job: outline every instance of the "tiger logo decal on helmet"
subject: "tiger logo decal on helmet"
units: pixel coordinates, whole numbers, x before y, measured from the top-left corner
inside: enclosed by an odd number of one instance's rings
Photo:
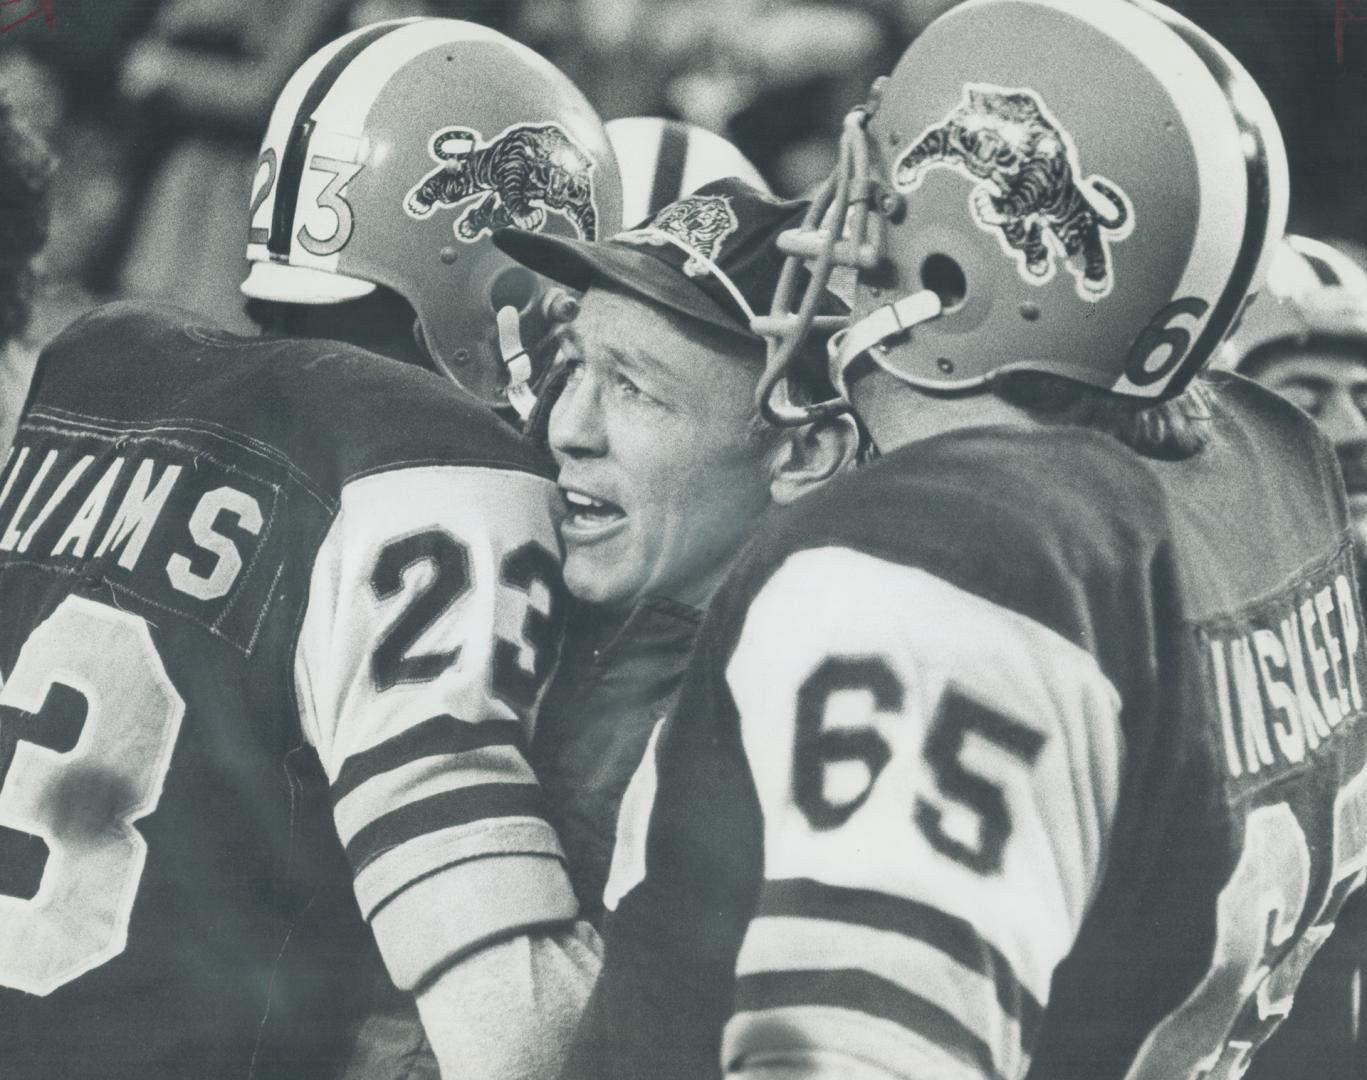
[[[709,196],[686,197],[664,208],[646,226],[619,234],[614,239],[631,243],[643,243],[661,246],[669,242],[662,234],[673,236],[692,251],[713,262],[719,258],[726,240],[737,231],[739,224],[728,196]],[[692,277],[704,276],[710,269],[699,257],[689,257],[683,266],[684,273]]]
[[[404,200],[404,209],[412,218],[425,219],[439,207],[466,206],[452,226],[457,240],[472,244],[499,228],[511,226],[533,231],[542,229],[549,211],[560,215],[572,224],[581,239],[594,240],[597,234],[598,215],[594,189],[595,158],[561,126],[555,123],[514,124],[486,142],[478,131],[463,127],[450,127],[437,132],[431,139],[430,154],[440,164],[409,191]]]
[[[1103,299],[1114,285],[1109,245],[1131,235],[1135,216],[1129,199],[1117,185],[1095,174],[1083,180],[1074,141],[1032,91],[968,83],[962,103],[944,121],[929,128],[897,159],[894,182],[903,193],[917,188],[930,168],[947,166],[978,182],[969,195],[969,210],[977,226],[996,235],[1004,253],[1016,259],[1021,276],[1027,283],[1042,285],[1053,279],[1060,260],[1076,278],[1078,296],[1089,301]],[[1081,255],[1081,267],[1069,261]]]

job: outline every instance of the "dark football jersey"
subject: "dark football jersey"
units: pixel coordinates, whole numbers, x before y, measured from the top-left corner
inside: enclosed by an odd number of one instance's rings
[[[1185,461],[1146,461],[1109,437],[1073,429],[958,431],[909,446],[813,495],[766,525],[717,596],[674,711],[629,787],[609,886],[605,965],[568,1069],[574,1078],[697,1079],[805,1058],[812,1076],[1169,1080],[1232,1079],[1289,1005],[1298,977],[1362,874],[1367,848],[1367,745],[1361,725],[1367,657],[1340,483],[1328,449],[1305,417],[1257,387],[1222,379],[1211,446]]]
[[[117,304],[80,321],[45,350],[0,485],[0,1076],[15,1077],[296,1078],[332,1075],[381,970],[410,990],[486,940],[575,916],[560,849],[524,755],[534,705],[559,645],[558,552],[551,513],[554,488],[521,438],[443,379],[335,342],[245,339],[191,326],[165,309]]]

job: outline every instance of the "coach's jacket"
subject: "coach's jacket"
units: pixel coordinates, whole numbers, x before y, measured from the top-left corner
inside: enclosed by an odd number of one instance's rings
[[[619,805],[652,731],[673,705],[702,615],[698,610],[664,598],[648,597],[637,603],[625,617],[580,604],[570,614],[560,666],[543,702],[531,757],[550,804],[549,817],[556,826],[569,859],[570,876],[585,917],[597,923],[603,912],[602,896],[611,861]]]

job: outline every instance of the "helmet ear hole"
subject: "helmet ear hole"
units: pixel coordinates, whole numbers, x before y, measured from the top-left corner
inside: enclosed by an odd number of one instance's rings
[[[497,312],[505,307],[512,307],[520,313],[524,313],[530,308],[538,293],[538,279],[534,273],[522,267],[512,266],[504,269],[494,276],[490,288],[490,304],[493,311]]]
[[[950,311],[962,303],[966,295],[967,287],[966,277],[958,262],[947,255],[937,253],[926,257],[921,266],[920,275],[923,288],[933,292],[938,296],[945,311]]]

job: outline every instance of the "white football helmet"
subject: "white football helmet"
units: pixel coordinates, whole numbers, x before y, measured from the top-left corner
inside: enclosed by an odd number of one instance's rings
[[[530,49],[491,29],[455,19],[413,18],[377,23],[354,31],[316,52],[292,77],[277,101],[264,140],[251,204],[247,257],[252,266],[241,290],[250,297],[298,304],[336,304],[387,286],[412,305],[435,365],[473,393],[493,404],[506,403],[510,387],[524,390],[528,371],[508,370],[522,342],[537,343],[549,328],[544,281],[502,254],[489,240],[494,229],[509,226],[586,239],[615,234],[620,228],[620,182],[611,148],[596,112],[564,74]]]
[[[1327,243],[1289,234],[1278,247],[1271,262],[1263,289],[1251,299],[1236,327],[1222,345],[1216,363],[1222,367],[1252,373],[1278,357],[1326,345],[1353,344],[1358,350],[1367,350],[1367,272],[1356,261]]]
[[[618,163],[622,180],[623,224],[629,227],[645,221],[659,210],[713,181],[735,176],[760,191],[771,191],[761,174],[740,150],[720,135],[695,124],[657,117],[639,116],[610,120],[605,127]]]
[[[933,391],[971,390],[1008,371],[1048,372],[1136,399],[1158,401],[1177,395],[1215,353],[1250,291],[1257,289],[1285,225],[1289,184],[1283,140],[1266,99],[1237,61],[1205,32],[1161,4],[1140,0],[968,0],[937,19],[917,38],[869,103],[847,117],[839,165],[815,204],[806,228],[780,241],[792,257],[817,260],[811,289],[823,289],[832,266],[858,270],[851,324],[832,347],[835,384],[853,360],[864,355],[908,383]],[[768,417],[798,423],[812,413],[770,398],[809,322],[806,305],[794,312],[791,291],[756,328],[774,340],[759,400]]]

